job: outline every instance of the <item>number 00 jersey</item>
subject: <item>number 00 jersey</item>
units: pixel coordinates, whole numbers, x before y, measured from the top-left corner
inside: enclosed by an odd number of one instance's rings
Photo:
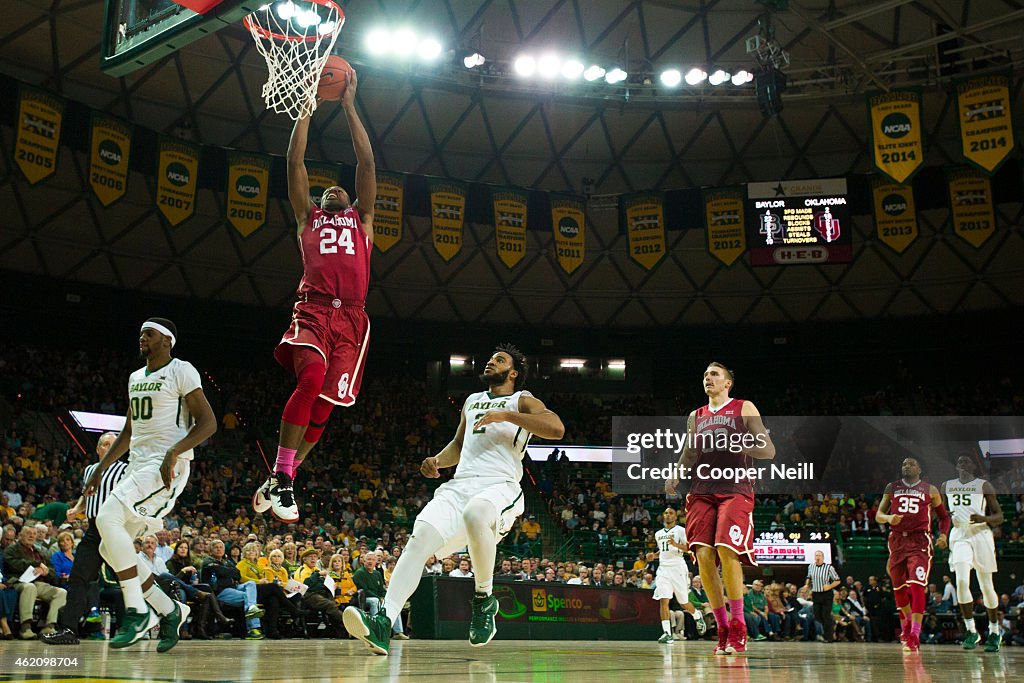
[[[913,485],[909,485],[900,480],[891,483],[891,500],[889,513],[903,516],[900,523],[891,527],[891,533],[900,533],[904,535],[914,532],[923,532],[930,535],[931,529],[931,505],[930,484],[922,480]]]
[[[463,479],[473,477],[502,478],[517,484],[523,477],[522,459],[531,434],[509,422],[492,423],[474,430],[475,423],[484,413],[495,410],[519,412],[519,402],[522,396],[532,396],[528,391],[519,391],[503,396],[495,396],[486,391],[473,394],[467,398],[463,410],[466,425],[460,459],[453,479]]]
[[[669,543],[669,538],[677,543],[683,544],[687,543],[685,528],[677,524],[672,527],[659,529],[655,534],[655,538],[659,552],[659,567],[686,567],[685,560],[685,553],[679,548]]]
[[[130,454],[133,462],[139,459],[162,459],[167,450],[182,439],[188,433],[193,421],[184,398],[193,391],[202,388],[200,374],[190,363],[173,357],[168,364],[151,372],[144,367],[131,373],[128,384],[131,426]],[[192,460],[193,450],[180,454],[179,458]]]
[[[984,530],[989,528],[986,523],[973,523],[969,521],[972,514],[985,515],[986,503],[983,491],[985,480],[976,478],[969,482],[963,484],[958,478],[947,481],[944,486],[949,505],[949,512],[953,520],[954,526],[950,536],[950,541],[969,536],[978,531]]]
[[[364,230],[357,210],[351,207],[339,212],[330,212],[312,206],[307,218],[305,228],[300,236],[299,241],[304,270],[298,289],[299,296],[312,292],[338,299],[363,302],[367,295],[370,273],[371,240]]]

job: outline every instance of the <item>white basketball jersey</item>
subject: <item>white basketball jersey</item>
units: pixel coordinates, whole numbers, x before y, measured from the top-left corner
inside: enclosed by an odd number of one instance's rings
[[[989,528],[986,523],[969,523],[971,514],[985,515],[986,504],[983,489],[986,480],[978,478],[963,484],[958,478],[950,480],[945,483],[945,490],[949,505],[949,511],[954,523],[954,530],[964,530],[969,533],[974,531]]]
[[[182,439],[188,433],[193,421],[184,398],[193,391],[202,388],[200,375],[190,363],[173,357],[168,364],[149,373],[144,366],[130,375],[128,384],[131,425],[132,432],[130,446],[131,459],[162,459],[167,450]],[[178,457],[189,460],[193,459],[193,451],[189,450]]]
[[[659,562],[661,567],[679,567],[686,568],[685,553],[679,548],[669,543],[669,538],[680,544],[686,544],[686,537],[685,528],[677,524],[670,528],[663,528],[658,530],[654,536],[659,550]]]
[[[532,396],[529,392],[519,391],[503,396],[495,396],[486,391],[473,394],[467,398],[463,410],[466,425],[460,459],[453,479],[463,479],[473,477],[502,478],[515,483],[519,482],[523,477],[522,459],[531,434],[510,422],[491,423],[478,429],[473,428],[476,422],[485,412],[497,410],[519,412],[519,401],[522,396]]]

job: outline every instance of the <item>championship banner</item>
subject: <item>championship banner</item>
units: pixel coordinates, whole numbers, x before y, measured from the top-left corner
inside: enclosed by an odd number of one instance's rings
[[[432,230],[432,237],[435,249],[447,263],[461,251],[462,244],[466,197],[465,185],[449,181],[430,181],[430,191]]]
[[[552,224],[558,262],[565,273],[571,275],[583,262],[585,255],[585,226],[584,203],[579,197],[551,197]]]
[[[90,185],[102,205],[106,207],[123,197],[126,192],[128,178],[132,128],[129,124],[113,117],[93,111],[91,118],[91,132],[89,178]]]
[[[625,197],[623,201],[624,205],[629,251],[631,258],[647,270],[651,270],[666,254],[665,226],[663,196],[652,192]]]
[[[191,217],[194,213],[197,188],[199,149],[197,145],[170,138],[161,138],[159,148],[157,179],[157,201],[158,209],[171,226],[176,226]]]
[[[63,100],[44,91],[22,85],[19,89],[19,106],[16,139],[14,149],[15,161],[31,186],[54,174],[56,169],[64,104]]]
[[[525,257],[527,220],[528,192],[506,188],[493,191],[492,196],[497,253],[500,260],[511,270]]]
[[[903,183],[915,173],[923,163],[924,157],[921,117],[921,92],[911,90],[868,95],[871,133],[871,145],[874,164],[877,169],[896,182]]]
[[[742,189],[718,189],[704,191],[705,212],[707,236],[707,247],[710,254],[727,266],[731,266],[746,250],[744,206],[745,194]]]
[[[262,155],[233,151],[227,153],[228,177],[226,197],[227,215],[228,221],[243,237],[247,237],[266,223],[269,191],[270,158]]]
[[[403,211],[405,175],[398,173],[376,172],[377,192],[374,210],[374,243],[381,252],[386,252],[394,246],[401,240],[403,233]]]
[[[1011,119],[1010,78],[1004,74],[971,78],[956,85],[956,97],[962,152],[968,161],[991,174],[1004,162],[1014,148],[1014,136]]]
[[[305,167],[306,167],[310,198],[318,207],[324,192],[330,187],[338,185],[338,167],[330,164],[311,162],[306,162]]]
[[[918,227],[912,186],[895,183],[877,176],[872,179],[872,189],[876,229],[879,240],[897,253],[902,253],[918,238]]]
[[[994,207],[990,180],[988,176],[974,169],[962,168],[947,171],[953,225],[955,233],[976,248],[980,248],[994,233],[995,225]]]

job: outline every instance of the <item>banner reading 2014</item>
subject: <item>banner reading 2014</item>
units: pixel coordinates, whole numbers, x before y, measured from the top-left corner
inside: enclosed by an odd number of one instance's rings
[[[19,106],[14,151],[15,161],[29,183],[33,185],[53,175],[56,169],[64,102],[59,98],[37,89],[22,85],[19,90]]]
[[[256,154],[228,151],[227,217],[228,221],[243,237],[247,237],[266,223],[269,188],[270,158]]]
[[[744,216],[745,191],[738,189],[723,189],[719,190],[708,190],[704,194],[708,252],[727,266],[731,266],[746,250],[746,240]]]
[[[403,210],[405,177],[402,173],[376,172],[377,190],[374,213],[374,243],[382,252],[386,252],[401,240],[403,231]]]
[[[583,263],[585,256],[585,223],[584,204],[582,199],[574,197],[551,197],[552,223],[557,259],[564,272],[570,275]]]
[[[645,193],[624,198],[624,205],[629,251],[631,258],[647,270],[651,270],[666,254],[665,226],[663,201],[660,194]]]
[[[924,155],[921,118],[921,93],[916,91],[898,91],[868,96],[871,131],[871,144],[874,164],[877,169],[896,182],[903,183],[917,171],[923,163]]]
[[[190,143],[165,138],[160,140],[157,176],[157,208],[171,226],[176,226],[191,217],[195,211],[198,171],[199,147]]]
[[[992,75],[972,78],[956,85],[956,99],[963,156],[971,163],[991,174],[1004,162],[1014,148],[1014,136],[1011,118],[1010,79],[1004,75]]]
[[[893,183],[887,179],[876,176],[872,181],[875,222],[879,240],[898,253],[903,253],[918,237],[918,227],[912,186]]]
[[[976,248],[980,248],[992,235],[995,229],[995,219],[990,178],[974,168],[948,169],[947,174],[954,232]]]
[[[528,196],[526,192],[510,188],[503,188],[492,193],[492,197],[497,253],[500,260],[510,269],[517,265],[525,257],[527,220]]]
[[[435,249],[447,263],[461,251],[462,243],[466,196],[465,187],[461,184],[448,181],[432,181],[430,185],[431,215],[432,223],[432,238]]]
[[[129,168],[129,156],[131,144],[131,126],[121,120],[93,111],[91,119],[91,134],[89,176],[89,183],[103,207],[109,206],[122,197],[126,191]]]

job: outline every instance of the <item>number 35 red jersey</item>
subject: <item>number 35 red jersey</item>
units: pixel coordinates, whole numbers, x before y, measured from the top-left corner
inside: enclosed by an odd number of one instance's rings
[[[900,480],[891,483],[891,499],[889,513],[903,516],[901,522],[892,528],[893,533],[900,532],[923,532],[931,534],[931,505],[930,484],[922,480],[911,486]]]
[[[308,215],[305,228],[299,240],[304,270],[298,289],[299,295],[315,292],[337,299],[364,301],[368,290],[372,243],[364,230],[357,210],[351,207],[339,212],[330,212],[313,206]]]

